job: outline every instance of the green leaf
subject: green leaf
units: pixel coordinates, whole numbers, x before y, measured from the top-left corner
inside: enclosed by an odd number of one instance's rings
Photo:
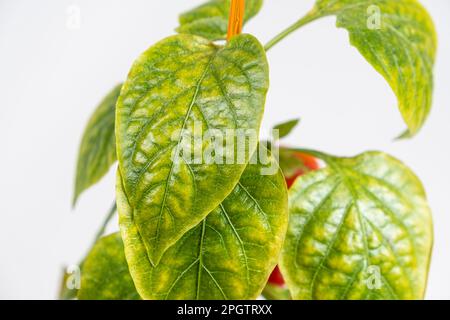
[[[117,188],[120,228],[125,245],[126,256],[137,290],[144,299],[255,299],[261,292],[271,272],[276,265],[285,235],[287,224],[287,193],[283,175],[279,169],[272,175],[262,175],[261,169],[266,166],[249,164],[232,193],[196,227],[192,229],[166,251],[158,265],[154,267],[148,257],[148,250],[135,223],[132,209],[124,192],[119,173]],[[269,165],[276,166],[276,162],[272,159]]]
[[[282,138],[288,136],[292,131],[298,124],[300,120],[301,119],[294,119],[277,125],[272,129],[277,130],[278,130],[279,135],[278,138]]]
[[[176,31],[180,33],[198,35],[206,38],[210,40],[218,40],[226,38],[231,0],[212,0],[200,6],[182,14],[179,19],[180,25]],[[264,0],[247,0],[245,4],[245,11],[244,22],[246,22],[255,16],[260,10]]]
[[[183,155],[179,161],[173,156],[182,153],[186,137],[198,137],[199,130],[205,134],[208,129],[215,132],[215,136],[227,137],[229,130],[250,131],[258,135],[268,86],[268,66],[264,50],[258,41],[250,35],[235,36],[225,47],[219,47],[200,37],[189,35],[176,35],[163,40],[143,53],[134,64],[125,83],[117,105],[116,134],[119,164],[123,177],[124,188],[133,211],[135,223],[149,251],[150,260],[156,265],[163,253],[186,232],[205,218],[207,214],[217,207],[232,190],[238,181],[256,147],[256,143],[249,145],[243,161],[233,161],[221,164],[217,161],[209,163],[200,157],[187,161]],[[203,138],[196,150],[203,156],[215,143]],[[225,156],[220,159],[225,161]]]
[[[408,128],[409,133],[401,135],[405,138],[414,136],[422,127],[430,111],[432,104],[433,82],[433,70],[437,46],[437,40],[435,28],[432,20],[427,11],[415,0],[317,0],[316,5],[311,12],[271,40],[265,47],[268,50],[288,35],[303,26],[317,19],[327,16],[333,15],[337,16],[337,27],[345,28],[349,33],[351,44],[356,47],[364,57],[387,81],[396,95],[400,112]]]
[[[422,299],[424,296],[432,246],[432,221],[424,190],[418,178],[401,162],[385,154],[378,152],[368,152],[353,158],[338,158],[316,153],[311,153],[328,163],[328,167],[308,174],[299,178],[290,190],[289,196],[290,222],[281,261],[282,272],[294,299]]]
[[[76,174],[75,187],[75,191],[73,201],[74,206],[78,198],[81,193],[99,181],[108,171],[110,167],[116,160],[116,148],[114,131],[115,121],[115,107],[122,85],[120,84],[113,89],[101,102],[91,117],[85,130],[82,139],[79,151]]]
[[[401,0],[397,1],[379,0],[319,0],[316,5],[316,9],[319,15],[337,15],[337,26],[348,30],[350,35],[350,41],[381,75],[385,78],[398,98],[399,108],[404,120],[408,127],[411,136],[418,132],[427,118],[432,104],[433,82],[433,68],[437,45],[436,33],[432,20],[426,10],[415,0]],[[376,16],[379,12],[380,16],[380,29],[376,28]]]
[[[101,238],[94,246],[88,255],[83,264],[80,289],[78,292],[78,299],[83,300],[139,300],[140,297],[136,290],[132,279],[129,272],[127,262],[125,256],[123,243],[119,233],[115,233],[108,236]]]

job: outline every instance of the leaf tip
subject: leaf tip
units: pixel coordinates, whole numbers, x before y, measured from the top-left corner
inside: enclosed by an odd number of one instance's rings
[[[409,129],[407,129],[399,135],[392,140],[396,141],[400,141],[413,138],[415,136],[415,132],[413,132]]]
[[[79,195],[78,191],[77,193],[76,191],[72,199],[71,208],[74,209],[76,208],[77,203]]]

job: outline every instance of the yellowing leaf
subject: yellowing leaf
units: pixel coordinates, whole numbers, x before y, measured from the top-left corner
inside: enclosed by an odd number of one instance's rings
[[[281,261],[281,269],[294,299],[420,299],[424,297],[432,244],[432,226],[431,215],[423,188],[417,177],[399,161],[385,154],[377,152],[368,152],[354,158],[339,158],[314,154],[326,162],[328,167],[307,174],[299,178],[289,192],[290,222]]]
[[[83,136],[79,151],[77,166],[74,197],[73,202],[74,206],[81,193],[99,181],[108,171],[111,165],[117,160],[116,155],[116,148],[114,131],[115,121],[115,107],[122,85],[118,85],[107,95],[99,105],[91,117],[85,130]]]
[[[159,264],[155,266],[150,262],[148,249],[134,219],[133,212],[122,186],[120,174],[118,176],[117,191],[120,226],[125,245],[126,256],[137,290],[144,299],[255,299],[261,292],[271,272],[277,263],[287,226],[287,193],[283,175],[279,169],[275,175],[261,175],[261,169],[265,166],[249,164],[231,194],[197,226],[189,231],[165,252]],[[277,165],[272,158],[270,165]]]
[[[80,300],[139,300],[140,298],[134,286],[134,284],[129,272],[127,262],[125,256],[123,243],[119,233],[115,233],[100,239],[94,246],[84,261],[81,276],[81,285],[77,295]]]
[[[151,262],[156,265],[164,252],[184,234],[205,218],[207,214],[217,207],[234,188],[246,166],[250,155],[255,151],[256,144],[249,145],[243,161],[230,163],[209,163],[201,158],[199,162],[174,159],[173,155],[179,155],[185,136],[196,137],[199,128],[203,133],[209,130],[215,130],[215,135],[227,136],[229,130],[251,131],[258,136],[268,87],[268,66],[264,50],[258,41],[250,35],[235,36],[225,47],[216,46],[204,38],[190,35],[176,35],[163,40],[143,53],[134,64],[124,85],[117,105],[116,134],[119,165],[123,179],[124,189],[133,212],[134,221],[147,248]],[[198,150],[202,156],[214,144],[203,139]]]
[[[317,19],[332,15],[337,16],[337,26],[346,29],[349,33],[351,44],[356,47],[365,58],[387,81],[398,98],[398,107],[409,130],[401,137],[411,137],[419,131],[427,118],[432,105],[433,83],[433,70],[437,46],[436,33],[433,22],[427,11],[415,0],[317,0],[315,6],[312,11],[293,25],[278,35],[266,45],[266,51],[297,29]]]
[[[433,82],[433,68],[436,50],[436,34],[432,20],[424,8],[415,0],[399,0],[395,1],[387,0],[343,0],[339,1],[329,0],[318,0],[316,9],[323,15],[337,15],[337,26],[347,29],[350,35],[350,41],[373,66],[388,82],[397,96],[401,113],[411,135],[417,133],[427,118],[432,104]]]

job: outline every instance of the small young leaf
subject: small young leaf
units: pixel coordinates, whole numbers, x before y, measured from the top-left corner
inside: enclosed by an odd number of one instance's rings
[[[132,279],[129,272],[127,262],[125,256],[123,243],[119,233],[115,233],[108,236],[101,238],[94,246],[84,262],[81,277],[81,285],[78,294],[78,299],[83,300],[139,300],[140,297],[136,290]]]
[[[202,157],[214,143],[202,141],[196,150],[201,156],[198,162],[185,160],[185,156],[174,160],[174,156],[179,154],[185,137],[197,137],[199,133],[214,130],[216,136],[227,137],[229,130],[249,131],[258,136],[268,85],[268,66],[264,50],[259,42],[249,34],[236,36],[223,47],[216,46],[204,38],[190,35],[177,35],[165,39],[149,49],[135,62],[124,85],[117,104],[116,125],[116,134],[119,164],[127,197],[133,210],[135,223],[149,251],[150,260],[156,265],[163,253],[186,232],[205,218],[207,214],[220,204],[233,189],[245,168],[249,158],[256,148],[256,144],[249,145],[243,161],[235,161],[231,164],[207,163]]]
[[[232,193],[196,227],[192,229],[166,251],[158,265],[154,267],[148,257],[148,249],[134,220],[133,211],[124,192],[119,173],[117,188],[120,227],[125,246],[125,252],[136,287],[141,296],[146,299],[255,299],[260,293],[277,262],[287,227],[287,193],[283,175],[279,169],[275,175],[261,175],[262,165],[249,164]],[[270,165],[277,165],[272,158]]]
[[[79,151],[76,174],[75,185],[75,191],[73,201],[74,206],[78,198],[81,193],[99,181],[108,171],[110,167],[116,160],[116,148],[114,131],[115,121],[115,107],[122,85],[118,85],[107,95],[99,105],[91,117],[85,130],[83,136]]]
[[[180,33],[198,35],[206,38],[210,40],[220,40],[226,38],[231,0],[210,0],[210,1],[181,15],[179,19],[180,25],[176,31]],[[247,0],[245,4],[245,11],[244,22],[246,22],[256,15],[260,10],[264,0]]]
[[[300,120],[301,119],[294,119],[277,125],[273,127],[274,130],[278,130],[278,138],[282,138],[288,136],[291,132],[298,124]]]
[[[368,152],[354,158],[337,158],[329,156],[322,157],[329,167],[308,174],[297,179],[289,194],[290,222],[281,261],[281,269],[294,299],[422,299],[424,295],[432,245],[432,226],[431,215],[423,188],[419,180],[407,167],[397,160],[385,154],[377,152]]]

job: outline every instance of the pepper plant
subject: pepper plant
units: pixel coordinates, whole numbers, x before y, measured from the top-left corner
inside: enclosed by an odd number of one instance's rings
[[[153,45],[135,60],[124,83],[115,87],[100,104],[88,123],[81,142],[76,175],[74,206],[81,193],[100,180],[117,161],[116,201],[105,223],[118,211],[120,232],[105,236],[103,226],[89,254],[81,260],[81,286],[66,286],[73,281],[74,274],[66,274],[61,297],[84,299],[255,299],[262,295],[269,299],[420,299],[424,297],[432,248],[432,220],[423,186],[414,173],[402,162],[382,152],[367,152],[351,157],[339,157],[320,151],[285,146],[278,141],[297,126],[297,119],[277,126],[272,141],[257,141],[269,86],[269,64],[265,53],[285,38],[305,25],[326,16],[336,16],[338,27],[348,30],[351,43],[389,84],[398,99],[398,107],[407,128],[400,138],[412,138],[420,131],[431,109],[436,38],[433,21],[417,0],[317,0],[311,11],[263,46],[254,36],[241,33],[243,24],[257,15],[263,5],[263,0],[212,0],[181,15],[177,33]]]

